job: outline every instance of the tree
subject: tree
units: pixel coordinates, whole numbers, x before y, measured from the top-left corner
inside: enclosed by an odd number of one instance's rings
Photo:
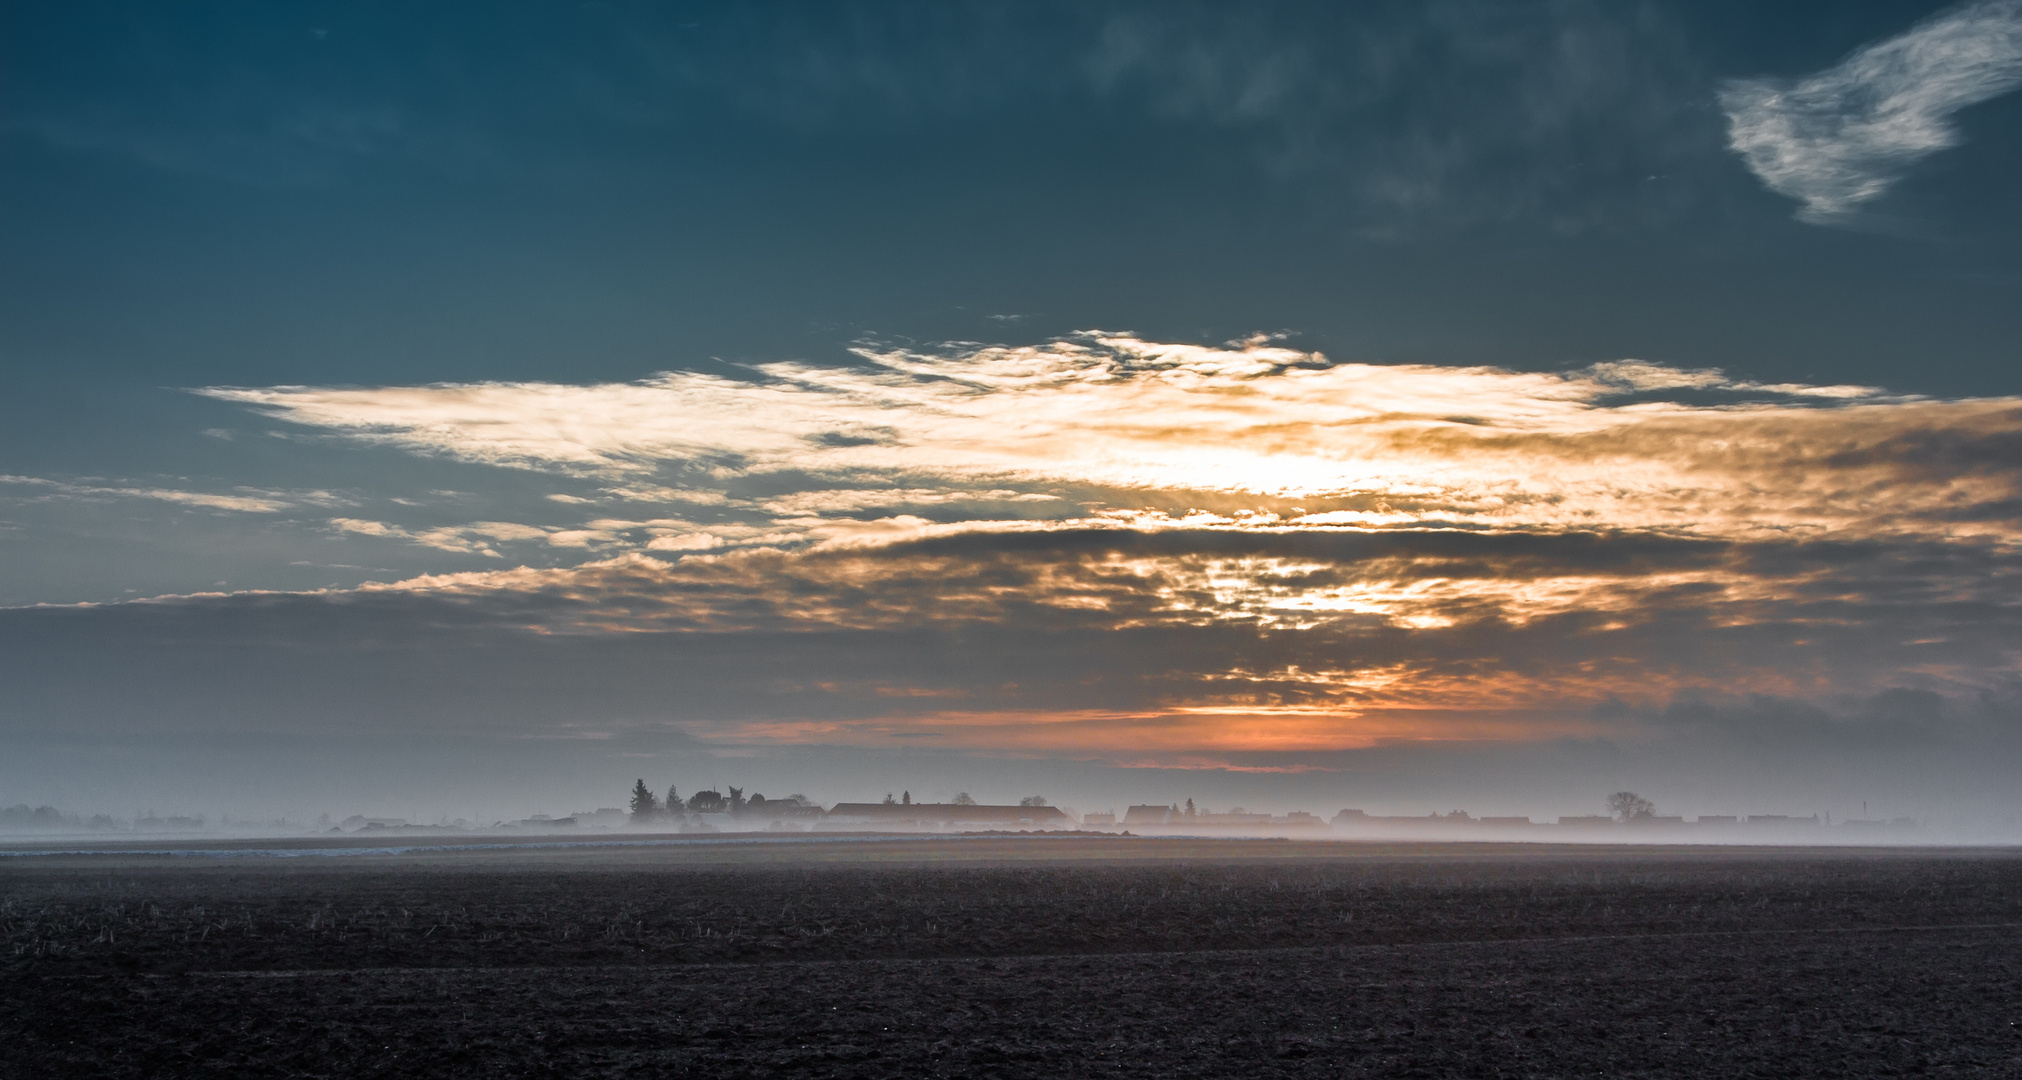
[[[1193,800],[1190,797],[1185,803],[1183,812],[1183,816],[1188,819],[1193,819],[1196,815],[1196,808]]]
[[[701,814],[722,812],[726,807],[725,801],[720,793],[713,790],[697,791],[690,797],[687,804],[690,812]]]
[[[654,792],[645,785],[643,778],[638,778],[635,783],[630,802],[631,818],[634,823],[645,823],[659,816],[660,804]]]
[[[972,806],[977,805],[976,801],[968,792],[958,792],[955,796],[952,801],[954,805],[963,806]]]
[[[679,816],[682,804],[674,785],[670,785],[665,798],[664,805],[667,813],[671,816]]]
[[[903,791],[901,801],[902,805],[911,805],[910,791],[908,790],[904,792]]]
[[[1650,801],[1633,792],[1621,791],[1608,796],[1607,804],[1612,813],[1623,822],[1653,817],[1655,808]]]
[[[1030,795],[1020,799],[1019,804],[1022,807],[1041,807],[1049,805],[1046,798],[1038,795]]]
[[[881,802],[885,805],[896,805],[897,801],[895,795],[888,792]]]
[[[746,804],[742,789],[731,785],[729,789],[729,811],[734,815],[742,813]]]

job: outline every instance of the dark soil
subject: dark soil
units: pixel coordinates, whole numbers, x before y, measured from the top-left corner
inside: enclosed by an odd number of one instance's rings
[[[2022,1076],[2022,856],[2007,852],[1740,851],[1307,844],[955,840],[880,844],[283,860],[16,859],[0,865],[0,1076],[1483,1076]]]

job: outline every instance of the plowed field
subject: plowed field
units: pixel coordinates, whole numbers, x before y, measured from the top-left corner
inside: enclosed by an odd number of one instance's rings
[[[1040,838],[495,850],[304,858],[97,855],[7,858],[0,870],[0,1074],[10,1077],[509,1076],[2022,1076],[2022,857],[2013,852],[1602,848]]]

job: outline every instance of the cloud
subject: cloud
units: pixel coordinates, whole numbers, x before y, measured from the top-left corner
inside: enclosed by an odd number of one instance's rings
[[[565,547],[587,547],[591,542],[615,540],[615,536],[595,530],[570,530],[550,529],[508,522],[482,521],[463,525],[414,530],[384,522],[350,518],[332,518],[329,523],[338,532],[371,537],[399,539],[446,551],[475,553],[493,558],[504,558],[491,542],[539,540],[550,545]]]
[[[1243,138],[1264,167],[1280,176],[1324,176],[1333,199],[1359,235],[1377,240],[1509,225],[1564,235],[1676,221],[1705,187],[1667,180],[1697,170],[1710,136],[1691,105],[1692,88],[1705,83],[1699,60],[1685,47],[1691,37],[1655,7],[1571,3],[1454,3],[1336,8],[1168,5],[1108,13],[1082,64],[1086,77],[1111,105],[1136,105],[1158,123],[1187,123]]]
[[[844,633],[899,643],[924,632],[950,640],[989,634],[990,649],[964,660],[883,668],[866,653],[862,671],[842,679],[799,674],[821,698],[869,703],[858,720],[760,717],[736,739],[874,742],[913,729],[942,732],[945,745],[1040,748],[1341,747],[1387,738],[1535,738],[1621,731],[1588,711],[1611,700],[1654,711],[1682,695],[1757,695],[1816,701],[1911,687],[1968,699],[2014,682],[2022,652],[2022,559],[2009,543],[1737,542],[1622,534],[1495,534],[1440,531],[1310,532],[1076,530],[947,532],[887,545],[724,551],[667,558],[627,555],[572,567],[431,575],[323,595],[346,603],[452,605],[464,618],[555,639],[819,637]],[[1101,676],[1081,664],[1059,666],[1057,642],[1104,640]],[[1088,731],[1055,724],[1078,717]]]
[[[1503,224],[1570,234],[1675,218],[1696,185],[1648,181],[1696,168],[1713,138],[1691,99],[1706,77],[1684,45],[1690,38],[1651,4],[1633,8],[1574,0],[1461,2],[1430,5],[1093,5],[1047,9],[948,8],[925,20],[867,10],[835,17],[730,14],[703,35],[649,36],[640,43],[672,79],[752,120],[811,130],[974,123],[1044,110],[1074,123],[1123,121],[1142,138],[1179,137],[1197,153],[1314,183],[1322,209],[1365,237],[1395,237]]]
[[[326,506],[346,505],[349,501],[328,491],[277,492],[240,488],[238,494],[221,494],[148,487],[118,487],[71,483],[24,476],[0,475],[0,483],[27,486],[40,490],[47,497],[94,499],[115,498],[136,498],[174,503],[189,506],[246,513],[274,513],[302,506]]]
[[[518,567],[303,594],[236,594],[0,614],[0,625],[44,653],[73,638],[90,647],[65,663],[99,669],[127,651],[122,634],[142,633],[161,670],[129,677],[217,684],[192,700],[268,679],[288,701],[317,700],[299,720],[379,715],[357,689],[323,690],[361,677],[425,722],[524,727],[613,716],[678,721],[709,741],[744,745],[807,742],[878,746],[933,731],[936,746],[994,752],[1151,757],[1204,751],[1318,751],[1409,740],[1645,739],[1681,733],[1734,743],[1740,736],[1675,703],[1790,702],[1721,712],[1786,750],[1829,728],[1805,720],[1896,689],[1965,702],[2014,695],[2022,646],[2022,558],[2004,545],[1748,544],[1660,537],[1423,532],[1292,534],[1095,531],[953,534],[882,547],[727,552],[667,559],[630,555],[569,568]],[[1339,591],[1363,603],[1287,617],[1279,601]],[[248,647],[285,661],[305,683],[244,667]],[[63,709],[85,708],[73,679],[36,679]],[[10,690],[17,721],[55,709],[23,700]],[[1756,717],[1779,709],[1774,738]],[[398,680],[370,680],[375,667],[401,671]]]
[[[927,524],[1012,520],[1226,528],[1439,527],[1504,530],[1651,529],[1707,536],[1931,533],[2005,528],[2007,500],[2022,497],[2016,473],[1997,464],[2015,445],[2022,404],[2013,398],[1943,401],[1890,396],[1871,387],[1758,383],[1637,360],[1566,372],[1341,363],[1263,340],[1200,347],[1094,332],[1035,346],[859,347],[860,365],[757,364],[745,379],[682,371],[624,384],[492,383],[380,388],[207,388],[202,393],[353,439],[461,461],[598,478],[623,497],[714,508],[694,521],[837,542],[910,515]]]
[[[1862,48],[1834,67],[1796,81],[1753,79],[1729,81],[1719,94],[1730,123],[1729,145],[1770,189],[1803,202],[1799,219],[1823,225],[1842,220],[1887,191],[1908,167],[1933,153],[1957,145],[1960,137],[1950,118],[1958,110],[2022,87],[2022,0],[1992,0],[1955,7],[1893,38]]]
[[[733,709],[728,684],[696,731],[741,743],[930,739],[938,747],[1153,757],[1369,746],[1389,740],[1629,737],[1658,730],[1671,702],[1747,695],[1829,711],[1839,702],[1905,689],[1957,700],[2007,692],[2022,664],[2022,400],[1906,397],[1863,386],[1764,383],[1633,359],[1560,372],[1336,362],[1265,337],[1208,347],[1094,332],[1030,346],[860,347],[854,365],[758,364],[739,377],[677,371],[634,383],[214,388],[203,393],[354,440],[470,464],[579,477],[623,505],[667,508],[560,524],[475,522],[418,528],[344,518],[333,528],[500,559],[496,569],[420,575],[286,601],[427,612],[493,633],[565,641],[763,641],[783,661]],[[973,653],[909,662],[925,640],[978,642]],[[847,639],[857,659],[814,662],[801,649]],[[538,542],[551,565],[510,565],[505,553]]]

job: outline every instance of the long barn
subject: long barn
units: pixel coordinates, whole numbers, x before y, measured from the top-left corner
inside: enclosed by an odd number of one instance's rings
[[[1058,808],[1048,806],[951,804],[947,803],[840,803],[829,809],[825,820],[831,824],[848,824],[946,826],[968,826],[990,828],[1072,828],[1076,823]]]

